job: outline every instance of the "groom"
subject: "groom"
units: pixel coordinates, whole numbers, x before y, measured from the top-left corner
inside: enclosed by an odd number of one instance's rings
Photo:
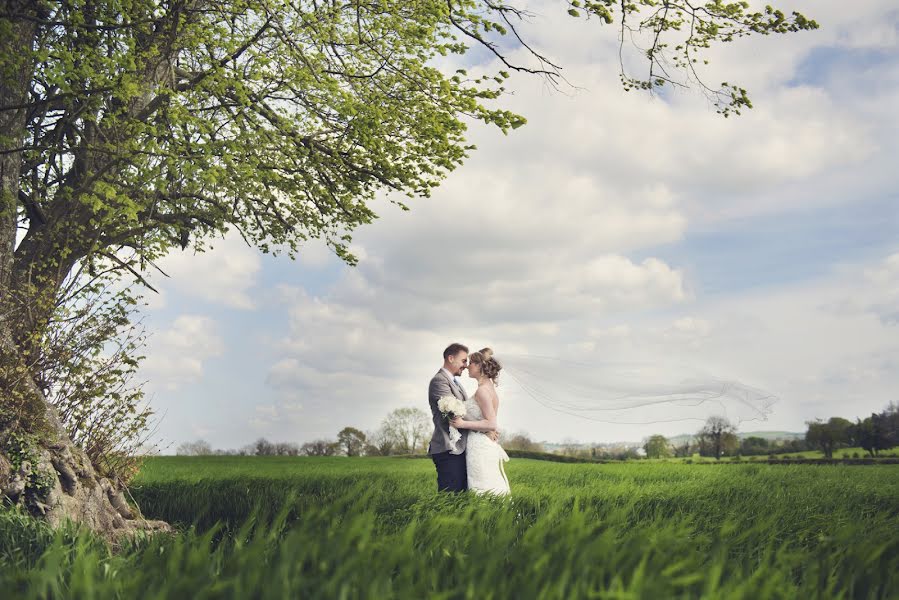
[[[462,436],[454,449],[450,440],[449,423],[438,408],[439,398],[446,396],[454,396],[463,402],[467,400],[466,392],[457,379],[467,367],[469,351],[467,347],[458,343],[452,343],[443,352],[444,364],[430,381],[429,390],[429,402],[435,427],[428,451],[435,464],[437,475],[438,491],[461,492],[467,490],[467,473],[465,453],[468,429],[459,430]],[[493,431],[485,433],[495,441],[498,437],[498,432]]]
[[[465,452],[468,430],[460,430],[462,437],[458,440],[454,450],[450,438],[448,419],[444,418],[438,407],[439,398],[446,396],[454,396],[464,402],[468,399],[465,390],[455,378],[461,375],[468,363],[468,347],[458,343],[452,343],[443,352],[443,366],[430,381],[429,390],[429,402],[435,427],[428,451],[436,466],[438,491],[461,492],[467,490],[467,473]]]

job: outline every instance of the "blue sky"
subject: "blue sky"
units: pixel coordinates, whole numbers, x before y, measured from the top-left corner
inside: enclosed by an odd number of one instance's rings
[[[751,91],[756,109],[737,119],[722,119],[695,93],[650,98],[619,90],[614,34],[542,9],[532,27],[535,43],[553,51],[578,92],[552,92],[534,78],[514,78],[508,105],[528,117],[530,124],[507,137],[477,126],[470,133],[480,149],[428,200],[412,200],[410,213],[379,203],[381,218],[354,236],[361,264],[349,269],[314,242],[296,260],[263,255],[230,236],[205,255],[176,254],[162,262],[171,279],[157,280],[163,294],[150,300],[147,321],[153,334],[144,371],[164,442],[173,444],[203,437],[217,447],[238,447],[258,437],[297,442],[332,435],[347,424],[371,431],[393,407],[425,406],[424,387],[439,365],[442,346],[453,340],[494,347],[499,352],[575,356],[586,362],[608,356],[677,361],[729,375],[775,393],[780,399],[767,421],[746,421],[741,430],[802,429],[805,420],[835,415],[856,418],[897,399],[899,334],[891,317],[899,312],[899,178],[894,165],[899,119],[891,109],[899,98],[899,14],[886,2],[868,2],[851,13],[835,1],[792,3],[821,22],[820,31],[782,38],[748,40],[711,53],[710,81],[726,73]],[[543,440],[634,441],[653,433],[676,434],[699,427],[687,424],[638,426],[594,423],[537,406],[510,382],[501,388],[501,425]]]
[[[641,251],[636,256],[660,255],[690,270],[698,293],[709,295],[738,293],[743,290],[825,277],[835,264],[843,262],[872,262],[883,256],[896,246],[899,229],[899,195],[888,192],[871,198],[861,199],[851,204],[739,219],[712,230],[691,232],[678,242]]]

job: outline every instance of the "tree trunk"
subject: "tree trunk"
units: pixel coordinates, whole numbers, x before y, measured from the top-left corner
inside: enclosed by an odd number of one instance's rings
[[[121,488],[108,480],[98,476],[86,454],[71,442],[53,407],[48,404],[30,377],[4,377],[13,371],[10,366],[15,364],[17,351],[6,324],[0,324],[0,380],[4,401],[20,396],[26,396],[31,402],[42,404],[45,410],[43,428],[33,448],[16,443],[22,433],[10,427],[0,432],[0,486],[0,498],[25,507],[34,516],[46,519],[54,527],[69,520],[81,523],[110,540],[141,530],[167,531],[171,528],[162,521],[148,521],[136,514],[126,502]]]
[[[48,315],[32,314],[33,321],[23,321],[23,310],[31,309],[29,292],[17,294],[22,282],[14,278],[19,182],[27,112],[28,93],[33,67],[31,54],[40,16],[36,2],[3,1],[0,5],[3,14],[20,13],[34,18],[3,21],[4,36],[0,36],[0,106],[11,107],[0,111],[0,502],[8,501],[24,506],[33,514],[56,526],[68,520],[82,523],[111,540],[138,530],[169,530],[167,523],[138,519],[125,501],[121,488],[97,474],[84,452],[72,443],[55,411],[36,384],[25,355],[15,340],[28,340],[35,329]],[[55,294],[61,279],[52,277],[36,286],[42,294]]]
[[[34,22],[21,19],[12,23],[4,22],[4,29],[9,35],[0,36],[0,107],[21,107],[16,109],[0,110],[0,189],[0,301],[6,294],[12,271],[16,232],[16,220],[22,153],[21,149],[25,135],[27,111],[24,105],[27,100],[33,62],[26,52],[33,47],[37,27]],[[6,1],[0,4],[5,14],[24,9],[20,2]]]

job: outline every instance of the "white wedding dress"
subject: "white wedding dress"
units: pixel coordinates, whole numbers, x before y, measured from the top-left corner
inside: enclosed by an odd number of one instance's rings
[[[487,493],[506,496],[510,494],[510,486],[504,470],[503,463],[509,461],[509,457],[500,445],[492,440],[484,433],[469,429],[465,453],[466,459],[468,489],[479,494]],[[466,410],[466,420],[480,420],[484,418],[481,410],[476,400],[472,397],[465,402]]]

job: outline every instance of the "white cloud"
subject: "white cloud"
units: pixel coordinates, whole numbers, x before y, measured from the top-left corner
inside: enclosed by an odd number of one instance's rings
[[[878,264],[867,267],[862,270],[860,280],[854,280],[849,294],[832,303],[824,306],[838,314],[867,314],[874,315],[886,325],[899,325],[899,252],[889,256]]]
[[[209,428],[202,425],[195,424],[191,427],[191,431],[194,436],[198,439],[203,439],[207,437],[214,432]]]
[[[712,325],[708,320],[691,316],[685,316],[677,319],[663,331],[663,335],[666,339],[671,340],[677,343],[692,346],[698,346],[703,340],[709,336],[712,330]]]
[[[333,252],[322,240],[311,240],[304,244],[298,253],[297,258],[298,263],[304,268],[309,269],[320,269],[332,263],[336,257]]]
[[[153,333],[148,342],[147,357],[141,367],[141,373],[148,376],[154,388],[173,391],[185,385],[202,380],[204,372],[204,363],[207,359],[222,355],[225,349],[223,341],[219,335],[215,321],[208,317],[195,315],[181,315],[167,328]]]
[[[151,309],[163,308],[167,303],[169,294],[174,291],[190,298],[239,309],[254,309],[256,304],[250,291],[256,283],[256,277],[261,268],[260,252],[256,249],[248,247],[238,234],[229,234],[223,239],[210,242],[211,248],[199,254],[189,248],[184,251],[174,250],[159,262],[159,267],[170,277],[166,278],[155,272],[151,278],[151,283],[160,290],[160,295],[148,294]]]

